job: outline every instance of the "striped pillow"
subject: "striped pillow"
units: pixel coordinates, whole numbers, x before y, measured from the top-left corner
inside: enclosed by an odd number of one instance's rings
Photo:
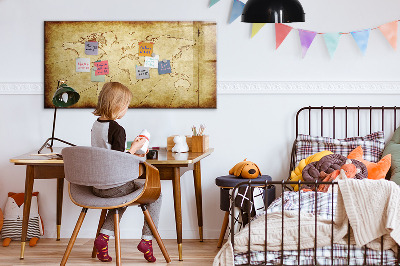
[[[296,166],[303,159],[320,151],[327,150],[337,154],[340,154],[347,157],[350,152],[358,146],[361,146],[364,152],[364,159],[371,162],[377,162],[380,160],[384,147],[384,135],[383,131],[378,131],[362,137],[354,137],[342,139],[335,139],[327,137],[322,137],[299,134],[296,140],[295,153],[295,160]]]

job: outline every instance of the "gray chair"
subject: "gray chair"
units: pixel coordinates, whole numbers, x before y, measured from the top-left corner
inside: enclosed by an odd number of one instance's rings
[[[88,209],[102,209],[96,236],[97,237],[105,219],[106,215],[108,209],[116,209],[114,220],[116,261],[116,265],[121,265],[120,233],[118,208],[130,205],[139,205],[142,209],[146,220],[150,227],[167,263],[171,261],[169,256],[151,217],[144,204],[151,203],[158,199],[161,191],[161,187],[159,173],[157,169],[140,158],[136,156],[118,151],[109,150],[102,148],[76,146],[64,148],[62,152],[64,164],[65,179],[69,182],[69,196],[73,203],[81,207],[82,210],[71,237],[60,265],[65,265],[70,254],[75,241]],[[132,179],[132,176],[140,176],[145,184],[143,188],[123,197],[111,198],[103,198],[95,196],[91,190],[91,186],[114,185],[119,185],[127,182]],[[96,257],[96,251],[93,247],[92,257]]]

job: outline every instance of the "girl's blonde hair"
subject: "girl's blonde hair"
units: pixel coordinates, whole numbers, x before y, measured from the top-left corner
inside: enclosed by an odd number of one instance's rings
[[[106,82],[103,86],[98,98],[98,102],[96,108],[93,113],[94,115],[98,116],[102,116],[107,118],[113,120],[117,119],[119,114],[125,106],[129,104],[132,98],[132,93],[127,87],[122,84],[118,82]]]

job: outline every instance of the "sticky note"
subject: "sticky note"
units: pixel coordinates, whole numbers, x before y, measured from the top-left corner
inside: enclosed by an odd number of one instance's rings
[[[94,62],[94,64],[97,69],[95,70],[95,74],[96,76],[101,75],[108,75],[109,73],[109,69],[108,60],[103,60],[105,61],[98,61]]]
[[[142,66],[136,66],[136,79],[148,79],[150,78],[149,69],[149,68]]]
[[[98,55],[98,42],[85,42],[85,54],[88,55]]]
[[[91,81],[94,82],[105,82],[105,75],[97,75],[96,77],[95,73],[95,69],[97,68],[92,68],[91,71]]]
[[[150,43],[142,42],[140,43],[139,44],[139,56],[151,56],[153,53],[153,43]]]
[[[159,75],[171,73],[171,69],[170,60],[161,60],[163,61],[159,61],[158,66],[158,71]]]
[[[158,68],[159,55],[157,55],[150,57],[146,56],[145,59],[144,67],[154,68]]]
[[[76,72],[90,72],[90,58],[76,58]]]

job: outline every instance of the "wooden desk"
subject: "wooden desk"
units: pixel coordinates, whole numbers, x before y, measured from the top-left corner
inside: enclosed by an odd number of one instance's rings
[[[171,152],[167,152],[166,149],[160,149],[157,160],[147,160],[147,162],[158,168],[161,180],[171,180],[173,184],[173,191],[175,215],[179,260],[182,260],[182,221],[181,198],[180,177],[188,170],[193,170],[194,185],[197,211],[200,241],[203,241],[203,224],[202,207],[201,174],[200,161],[212,153],[214,149],[210,149],[203,153],[189,153],[175,154]],[[26,239],[34,179],[44,179],[57,178],[57,240],[60,239],[64,178],[63,160],[54,156],[50,156],[36,155],[37,151],[33,151],[11,159],[10,162],[16,165],[26,165],[25,193],[21,242],[21,253],[20,258],[24,259],[24,252],[26,243]],[[54,151],[60,153],[61,148],[54,148]],[[51,152],[43,150],[42,153]]]

